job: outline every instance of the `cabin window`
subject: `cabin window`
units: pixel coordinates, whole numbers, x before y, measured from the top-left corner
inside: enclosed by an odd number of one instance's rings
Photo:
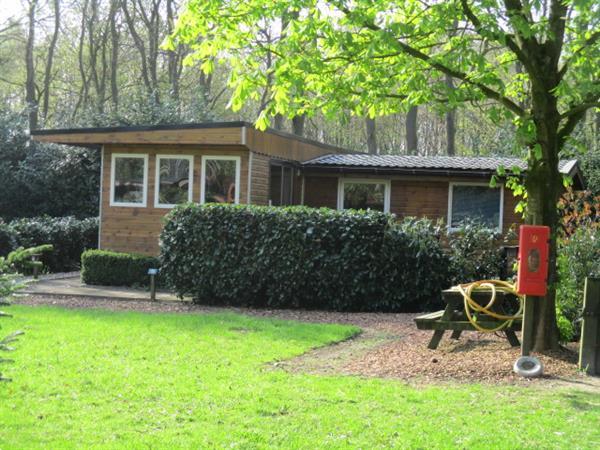
[[[385,212],[389,212],[390,196],[390,184],[389,180],[353,179],[340,179],[338,189],[338,209],[351,209],[364,210],[368,209]]]
[[[147,173],[148,169],[148,154],[112,154],[111,175],[111,206],[121,206],[146,207],[148,177]]]
[[[283,165],[272,164],[270,167],[270,204],[273,206],[280,206],[291,205],[293,202],[293,167],[282,164]]]
[[[204,156],[202,159],[201,201],[201,203],[239,203],[240,170],[241,158],[237,156]]]
[[[193,156],[166,155],[157,155],[156,160],[155,207],[170,208],[181,203],[192,201],[192,188]]]
[[[502,230],[503,202],[503,188],[492,188],[487,184],[450,183],[448,209],[448,222],[450,230],[455,230],[461,226],[461,224],[468,220],[478,222],[493,229]]]

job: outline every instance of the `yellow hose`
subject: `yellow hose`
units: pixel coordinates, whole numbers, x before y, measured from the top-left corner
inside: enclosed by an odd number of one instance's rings
[[[516,291],[515,285],[505,281],[499,280],[483,280],[456,286],[463,296],[466,316],[471,324],[478,330],[482,332],[492,332],[499,331],[510,326],[514,320],[522,319],[524,300],[523,296],[519,295]],[[519,300],[519,308],[516,314],[512,315],[501,314],[491,310],[496,300],[496,295],[497,291],[515,295]],[[480,326],[473,317],[472,312],[482,313],[501,321],[503,322],[497,327],[490,329]],[[491,290],[491,297],[489,302],[484,307],[472,299],[471,294],[476,290],[489,292],[487,291]]]

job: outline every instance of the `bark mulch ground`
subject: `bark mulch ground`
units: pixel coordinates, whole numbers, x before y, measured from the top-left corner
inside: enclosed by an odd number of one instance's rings
[[[317,323],[334,323],[351,324],[361,327],[362,333],[352,339],[333,345],[315,350],[289,361],[273,363],[273,366],[288,370],[326,374],[343,374],[356,376],[393,378],[416,384],[424,384],[446,382],[475,382],[499,384],[533,384],[551,386],[564,383],[600,391],[600,379],[585,376],[577,371],[577,347],[573,345],[554,352],[536,355],[544,364],[545,374],[543,378],[531,380],[523,379],[512,372],[513,363],[519,356],[519,348],[512,348],[504,337],[486,333],[464,332],[459,340],[450,340],[448,331],[437,350],[428,350],[427,346],[432,332],[416,330],[413,320],[416,314],[345,313],[314,311],[278,310],[213,307],[193,304],[189,302],[156,302],[77,297],[51,297],[30,295],[16,298],[15,303],[34,305],[52,305],[70,308],[96,308],[120,311],[132,310],[150,313],[168,312],[175,313],[214,313],[227,311],[256,316]]]

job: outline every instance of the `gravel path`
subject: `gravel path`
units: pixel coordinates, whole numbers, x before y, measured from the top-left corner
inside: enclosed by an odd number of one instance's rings
[[[511,348],[505,338],[490,334],[464,332],[459,340],[450,340],[448,331],[437,350],[426,349],[432,332],[416,330],[413,320],[416,314],[353,313],[213,307],[173,301],[155,302],[76,297],[50,297],[30,295],[16,298],[15,303],[30,305],[50,305],[71,308],[96,308],[120,311],[134,310],[149,313],[203,313],[234,312],[255,316],[315,323],[332,323],[351,324],[361,327],[363,332],[350,340],[315,350],[292,360],[272,364],[288,370],[329,374],[341,374],[398,379],[417,384],[448,382],[470,382],[522,384],[535,384],[547,386],[568,383],[600,392],[600,378],[582,376],[577,370],[577,347],[573,346],[537,356],[545,366],[545,376],[535,380],[527,380],[513,374],[512,365],[519,355],[519,348]]]

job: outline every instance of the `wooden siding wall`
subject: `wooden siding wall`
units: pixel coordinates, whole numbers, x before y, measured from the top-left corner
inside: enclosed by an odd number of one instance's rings
[[[240,180],[240,203],[246,203],[247,199],[248,173],[248,151],[239,147],[225,147],[166,145],[134,145],[130,146],[120,145],[118,146],[105,146],[103,168],[100,248],[110,250],[155,255],[159,253],[158,239],[162,226],[162,219],[169,209],[154,207],[156,160],[156,154],[194,155],[193,182],[193,201],[199,203],[202,155],[224,155],[241,157]],[[125,153],[148,154],[148,182],[147,207],[132,207],[110,206],[111,174],[111,161],[113,153]]]
[[[281,136],[272,132],[263,132],[250,128],[246,128],[246,139],[245,143],[250,150],[283,159],[302,162],[324,155],[334,153],[339,153],[339,149],[323,145],[318,145],[299,139]]]
[[[270,181],[270,158],[264,155],[252,152],[251,155],[252,160],[251,169],[251,204],[262,205],[269,205],[270,187],[269,183]]]
[[[337,208],[337,197],[338,181],[337,177],[319,176],[305,176],[304,197],[304,205],[311,207],[320,207]]]
[[[474,181],[462,179],[448,179],[442,180],[433,178],[423,179],[400,179],[396,177],[372,177],[379,179],[391,179],[390,206],[390,212],[396,214],[400,220],[405,217],[425,217],[435,219],[441,218],[447,223],[449,183],[453,181]],[[313,207],[322,207],[337,208],[338,177],[323,175],[306,175],[305,180],[304,204]],[[523,222],[519,215],[513,211],[519,200],[513,196],[511,191],[504,188],[503,232],[507,232],[512,226]],[[362,174],[356,178],[365,178]]]

